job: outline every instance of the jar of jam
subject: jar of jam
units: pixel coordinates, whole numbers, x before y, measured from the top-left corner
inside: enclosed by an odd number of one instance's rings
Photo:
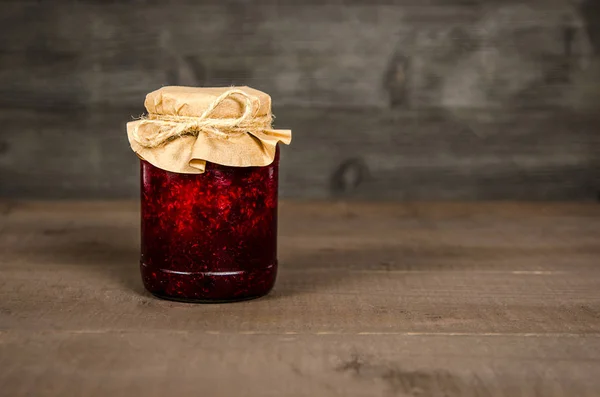
[[[141,274],[145,288],[157,297],[174,300],[196,302],[222,302],[250,299],[266,295],[274,287],[277,271],[277,223],[279,142],[290,144],[291,132],[270,129],[270,98],[258,95],[246,86],[239,89],[215,89],[180,87],[166,87],[147,96],[146,106],[153,116],[127,124],[131,146],[140,158],[141,176]],[[196,117],[170,110],[167,96],[181,96],[182,90],[188,96],[182,99],[177,104],[194,102]],[[267,119],[262,124],[256,120],[262,101],[268,101]],[[223,108],[220,117],[213,117],[221,104],[229,105],[229,118]],[[163,104],[161,110],[151,104],[159,102]],[[171,136],[172,128],[179,129]],[[240,121],[248,113],[251,117]],[[205,151],[197,150],[200,144]]]

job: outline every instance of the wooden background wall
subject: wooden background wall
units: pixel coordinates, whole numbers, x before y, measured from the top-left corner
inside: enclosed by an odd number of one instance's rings
[[[246,84],[269,92],[275,101],[276,126],[294,130],[294,143],[282,153],[281,192],[284,197],[307,198],[430,199],[599,199],[600,183],[600,1],[596,0],[275,0],[49,1],[0,1],[0,197],[59,198],[135,197],[138,190],[137,160],[128,147],[124,123],[143,112],[144,94],[165,84],[196,85]]]

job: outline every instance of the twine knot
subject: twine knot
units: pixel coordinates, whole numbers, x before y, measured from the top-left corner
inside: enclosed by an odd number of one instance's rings
[[[232,89],[225,92],[215,99],[201,115],[197,117],[151,114],[141,118],[131,133],[134,140],[141,146],[148,149],[155,148],[184,135],[197,135],[202,132],[216,135],[226,139],[232,135],[237,135],[247,133],[258,133],[271,131],[272,115],[258,116],[256,114],[260,108],[260,100],[239,89]],[[243,114],[238,118],[212,118],[211,115],[224,100],[236,95],[243,97]],[[142,128],[149,125],[153,125],[159,128]]]

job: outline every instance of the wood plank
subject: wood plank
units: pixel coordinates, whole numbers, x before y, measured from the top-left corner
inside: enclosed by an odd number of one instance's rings
[[[595,396],[600,385],[596,374],[600,369],[600,246],[600,207],[594,204],[469,203],[356,203],[282,202],[280,212],[280,274],[275,290],[266,298],[233,304],[195,305],[157,300],[142,290],[137,267],[139,236],[138,205],[134,202],[0,202],[0,358],[2,394],[48,396],[81,395],[199,395],[307,395],[490,396]]]
[[[600,369],[600,339],[596,337],[562,337],[464,336],[460,337],[430,336],[354,335],[353,336],[272,334],[268,335],[210,334],[194,331],[185,332],[144,330],[139,332],[0,332],[0,381],[5,395],[63,396],[68,395],[104,396],[108,394],[115,396],[145,395],[150,397],[171,394],[190,396],[205,394],[216,396],[406,396],[487,397],[506,396],[554,397],[561,396],[596,396],[598,388],[597,374]]]
[[[392,205],[374,212],[350,205],[344,210],[332,205],[283,204],[281,211],[280,249],[281,272],[275,292],[266,299],[234,305],[201,306],[191,309],[203,314],[190,319],[188,305],[155,300],[143,292],[138,273],[138,214],[130,205],[114,204],[74,211],[73,205],[63,205],[52,211],[15,206],[6,214],[0,245],[4,254],[0,260],[4,275],[0,295],[2,303],[11,312],[2,314],[3,323],[11,328],[34,330],[40,326],[48,329],[165,328],[164,315],[169,312],[169,327],[185,330],[269,331],[276,324],[277,331],[312,332],[402,332],[565,333],[595,334],[600,332],[598,309],[600,301],[597,260],[599,256],[600,210],[594,205],[577,209],[548,206],[550,213],[523,208],[508,217],[501,204],[476,211],[465,207],[409,207]]]
[[[141,114],[144,94],[164,84],[201,85],[247,84],[269,92],[274,97],[278,126],[294,129],[294,143],[284,154],[281,176],[283,198],[346,198],[409,200],[472,199],[596,200],[600,189],[600,171],[597,105],[600,101],[597,21],[600,15],[589,0],[578,5],[561,1],[529,0],[518,4],[494,1],[365,1],[305,3],[263,1],[247,4],[242,2],[176,1],[168,2],[94,2],[2,2],[0,32],[11,39],[0,42],[0,120],[0,196],[16,198],[131,198],[137,195],[137,167],[125,141],[123,123]],[[198,24],[198,15],[211,15]]]
[[[584,12],[563,1],[528,1],[523,4],[506,4],[491,0],[478,2],[415,2],[411,0],[394,4],[325,2],[320,4],[254,4],[174,1],[167,4],[150,2],[141,7],[136,3],[93,3],[4,2],[1,28],[4,34],[13,38],[0,44],[4,64],[13,66],[0,72],[0,86],[8,103],[38,107],[72,98],[71,104],[126,106],[135,106],[150,88],[168,84],[206,85],[244,83],[269,91],[283,105],[387,107],[396,87],[407,93],[403,104],[418,108],[476,108],[547,107],[596,109],[594,105],[580,99],[589,86],[597,94],[595,67],[591,66],[596,36],[587,27],[596,24],[598,16],[592,12]],[[394,69],[402,80],[386,79]],[[197,23],[197,15],[211,15],[202,23]]]
[[[292,145],[282,149],[280,191],[283,198],[334,198],[412,200],[469,199],[596,200],[600,187],[600,138],[596,132],[600,118],[573,114],[569,116],[544,112],[534,115],[505,115],[506,120],[462,122],[440,115],[407,112],[398,114],[390,111],[357,112],[353,111],[277,108],[277,127],[292,127],[295,135]],[[129,149],[124,124],[134,116],[142,113],[142,109],[112,110],[32,113],[28,111],[0,111],[0,123],[5,126],[0,135],[0,197],[17,198],[94,198],[137,197],[139,188],[137,158]]]

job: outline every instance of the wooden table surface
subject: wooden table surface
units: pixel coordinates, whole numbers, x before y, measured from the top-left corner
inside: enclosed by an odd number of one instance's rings
[[[144,292],[138,272],[139,217],[137,204],[120,202],[68,203],[0,203],[0,396],[418,396],[600,396],[600,206],[596,204],[498,203],[394,204],[282,203],[280,210],[280,274],[274,291],[266,298],[233,304],[199,305],[161,301]]]

